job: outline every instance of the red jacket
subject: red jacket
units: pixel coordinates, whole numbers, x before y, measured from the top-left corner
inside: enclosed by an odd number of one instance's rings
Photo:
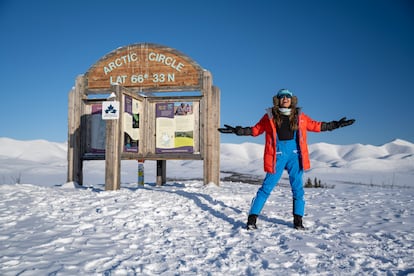
[[[277,135],[276,128],[271,110],[270,108],[267,113],[261,119],[256,125],[252,127],[252,136],[256,136],[260,135],[264,132],[266,132],[265,136],[264,161],[264,172],[275,173],[276,157],[276,139]],[[310,169],[310,165],[309,154],[307,144],[307,131],[317,132],[321,132],[321,122],[315,121],[303,113],[299,112],[299,128],[297,133],[298,137],[299,144],[299,148],[301,156],[300,160],[303,169],[306,170]]]

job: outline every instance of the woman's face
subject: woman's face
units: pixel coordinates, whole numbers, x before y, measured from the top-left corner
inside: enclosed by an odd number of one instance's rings
[[[283,96],[284,97],[279,98],[279,106],[282,108],[289,108],[291,105],[291,99],[292,101],[291,97]]]

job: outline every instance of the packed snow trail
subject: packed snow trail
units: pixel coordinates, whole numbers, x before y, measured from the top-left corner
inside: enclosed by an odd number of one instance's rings
[[[102,184],[79,189],[69,184],[60,187],[44,187],[27,184],[13,185],[0,185],[0,275],[86,275],[90,274],[119,275],[282,275],[294,274],[333,275],[377,274],[402,275],[414,272],[414,188],[393,189],[354,185],[337,185],[332,189],[306,189],[307,206],[304,221],[307,231],[297,231],[292,228],[291,193],[288,187],[280,186],[275,189],[258,220],[258,231],[248,231],[244,229],[250,202],[258,187],[246,183],[223,182],[220,187],[204,186],[200,181],[187,181],[168,184],[162,187],[147,184],[138,188],[136,184],[124,185],[120,191],[103,191]]]

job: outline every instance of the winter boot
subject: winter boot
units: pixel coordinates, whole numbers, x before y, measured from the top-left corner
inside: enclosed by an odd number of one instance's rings
[[[303,227],[302,216],[294,214],[294,228],[298,230],[306,230],[304,226]]]
[[[248,221],[246,227],[247,230],[250,230],[257,229],[256,223],[258,215],[250,214],[248,217]]]

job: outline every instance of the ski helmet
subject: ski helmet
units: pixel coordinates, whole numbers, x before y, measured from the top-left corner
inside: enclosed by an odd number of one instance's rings
[[[291,98],[293,97],[293,93],[287,89],[280,89],[277,94],[276,97],[279,99],[285,96],[289,97],[287,98]]]

